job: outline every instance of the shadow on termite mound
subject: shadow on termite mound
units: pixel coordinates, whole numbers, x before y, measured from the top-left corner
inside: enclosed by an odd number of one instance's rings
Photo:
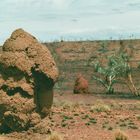
[[[33,69],[31,70],[34,78],[35,90],[35,94],[34,101],[37,107],[37,112],[41,113],[40,114],[44,116],[45,114],[46,116],[48,112],[52,105],[53,101],[53,93],[54,81],[50,78],[49,78],[43,73],[35,70],[35,68],[31,68]]]

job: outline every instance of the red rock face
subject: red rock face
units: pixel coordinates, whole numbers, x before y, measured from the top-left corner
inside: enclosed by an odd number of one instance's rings
[[[74,88],[74,92],[75,94],[82,93],[88,93],[89,92],[88,89],[88,82],[81,74],[79,75],[78,75],[76,80],[75,83]]]

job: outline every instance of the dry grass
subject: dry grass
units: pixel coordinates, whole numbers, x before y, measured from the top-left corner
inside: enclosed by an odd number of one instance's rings
[[[74,103],[70,101],[64,100],[66,101],[59,101],[55,99],[54,102],[54,106],[57,107],[61,107],[63,109],[67,109],[72,111],[78,108],[80,108],[81,104],[82,105],[84,104],[82,102],[78,103]]]
[[[62,135],[56,132],[54,132],[45,140],[63,140],[63,139]]]
[[[91,107],[90,111],[93,112],[107,112],[111,110],[110,106],[106,104],[102,101],[98,101],[92,106]]]
[[[116,130],[115,135],[115,140],[129,140],[127,135],[125,133],[120,130]]]
[[[136,115],[136,117],[139,121],[140,119],[140,115]]]
[[[4,138],[3,136],[0,136],[0,140],[8,140],[8,138]]]

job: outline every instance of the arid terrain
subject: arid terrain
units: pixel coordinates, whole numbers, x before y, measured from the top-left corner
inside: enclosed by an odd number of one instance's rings
[[[52,111],[50,115],[44,119],[41,125],[45,125],[43,129],[39,127],[35,132],[32,128],[26,132],[25,131],[21,132],[15,132],[8,134],[2,134],[2,138],[5,140],[27,139],[28,140],[49,140],[49,136],[50,132],[56,132],[56,138],[50,139],[51,140],[58,140],[62,137],[65,140],[73,140],[71,139],[80,140],[115,140],[115,134],[116,130],[120,129],[121,131],[125,132],[129,139],[138,140],[140,139],[139,128],[140,130],[140,98],[131,97],[129,98],[113,96],[101,95],[79,95],[65,92],[64,96],[56,93],[55,94],[54,104],[52,108]],[[47,130],[45,129],[47,125]]]
[[[140,140],[140,98],[132,94],[127,87],[123,84],[116,84],[114,88],[116,93],[110,95],[106,94],[104,88],[97,82],[93,79],[93,75],[98,75],[94,72],[92,62],[99,60],[102,64],[106,65],[107,57],[108,56],[117,52],[118,51],[123,51],[128,53],[131,57],[131,64],[133,68],[132,76],[134,77],[134,82],[138,89],[140,86],[140,70],[139,66],[140,58],[140,40],[123,40],[116,41],[112,40],[110,41],[93,41],[65,42],[65,41],[49,43],[43,43],[47,46],[54,58],[59,70],[59,76],[58,81],[55,85],[54,90],[54,100],[52,108],[50,114],[39,123],[35,128],[31,128],[26,131],[6,133],[1,134],[0,140],[55,140],[115,140],[115,133],[118,129],[125,133],[129,140]],[[87,80],[89,84],[89,92],[82,94],[73,94],[73,90],[75,81],[78,74],[82,74]]]
[[[45,43],[53,55],[59,69],[59,79],[55,86],[55,87],[58,91],[60,87],[60,92],[64,91],[73,90],[74,83],[77,76],[80,73],[88,80],[89,84],[89,91],[92,93],[104,93],[104,90],[103,90],[101,85],[99,83],[98,87],[97,84],[93,77],[95,73],[94,72],[93,61],[94,63],[97,59],[98,60],[104,65],[105,65],[107,61],[107,57],[118,52],[119,51],[128,53],[131,57],[130,60],[131,64],[134,69],[134,72],[132,73],[135,78],[135,82],[139,87],[139,69],[136,69],[139,67],[140,57],[140,40],[136,39],[138,40],[114,40],[108,41],[110,40],[102,41],[88,41],[70,42],[60,41],[62,42]],[[125,85],[119,84],[121,85],[116,85],[116,89],[114,89],[118,92],[129,92]]]

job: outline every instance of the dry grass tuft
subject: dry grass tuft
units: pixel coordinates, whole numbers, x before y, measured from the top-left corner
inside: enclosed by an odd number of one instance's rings
[[[123,132],[121,130],[117,130],[115,133],[115,140],[128,140],[128,136]]]
[[[52,134],[45,140],[63,140],[63,139],[62,135],[56,132],[52,132]]]
[[[101,101],[97,101],[97,103],[96,103],[92,106],[91,107],[90,111],[93,112],[107,112],[111,110],[110,106]]]
[[[82,102],[78,103],[74,103],[70,101],[64,100],[66,101],[59,101],[55,99],[54,102],[54,107],[61,107],[62,109],[71,110],[72,111],[78,108],[80,108],[81,104],[82,105],[84,104]]]

